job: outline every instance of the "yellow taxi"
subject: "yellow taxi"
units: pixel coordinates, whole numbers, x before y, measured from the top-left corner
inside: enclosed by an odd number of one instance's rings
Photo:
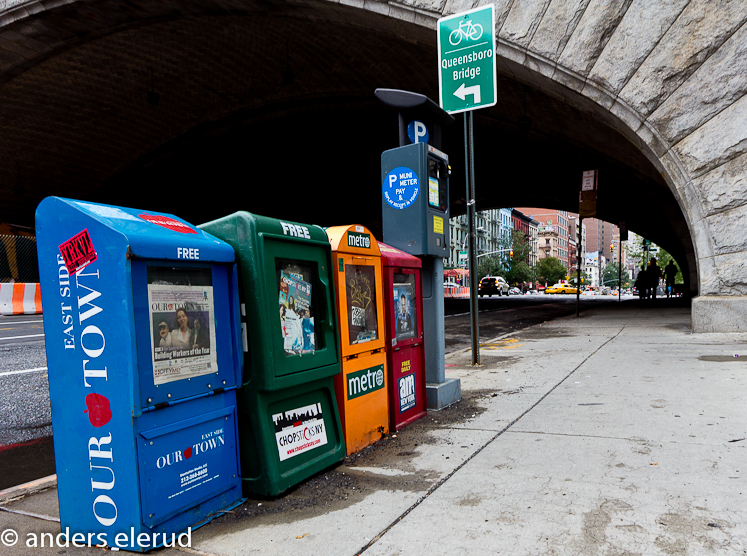
[[[576,287],[568,283],[558,283],[554,285],[546,288],[545,291],[546,294],[558,294],[562,293],[569,294],[576,294],[578,291]]]

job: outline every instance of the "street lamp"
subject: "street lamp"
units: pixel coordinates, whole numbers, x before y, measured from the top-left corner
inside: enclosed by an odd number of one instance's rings
[[[499,250],[481,254],[476,256],[478,257],[477,258],[503,252],[509,251],[510,256],[512,257],[513,255],[513,249],[511,248],[505,248],[503,249],[499,249]]]
[[[461,258],[461,254],[465,249],[465,245],[469,237],[468,234],[465,234],[462,242],[460,251],[458,256],[459,258],[459,266],[461,267],[462,271],[462,279],[461,284],[463,288],[465,284],[465,266],[467,265],[463,265]]]

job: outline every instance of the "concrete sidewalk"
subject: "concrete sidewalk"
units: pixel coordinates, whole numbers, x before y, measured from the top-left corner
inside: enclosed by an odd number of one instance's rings
[[[580,315],[535,326],[483,344],[481,367],[473,368],[469,351],[447,356],[447,376],[461,378],[463,398],[459,404],[435,413],[349,458],[341,465],[313,478],[277,500],[253,499],[192,533],[191,548],[161,550],[164,555],[203,554],[222,556],[252,554],[322,556],[422,554],[591,555],[747,554],[747,347],[745,334],[691,335],[688,308],[645,308],[637,301],[591,308]],[[60,547],[31,550],[20,546],[29,533],[59,532],[59,524],[23,514],[0,511],[0,532],[12,527],[22,539],[16,547],[0,549],[5,554],[59,553]],[[3,503],[1,508],[56,517],[56,492],[54,488]],[[102,549],[69,547],[67,554],[100,554]]]

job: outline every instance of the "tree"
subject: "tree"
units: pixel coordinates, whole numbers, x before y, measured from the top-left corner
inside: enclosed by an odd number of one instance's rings
[[[529,257],[531,250],[531,246],[525,233],[517,230],[512,230],[509,238],[503,238],[502,243],[506,243],[509,250],[508,256],[503,259],[505,279],[509,284],[518,285],[524,282],[532,281],[534,277],[533,269],[528,264]]]
[[[670,261],[674,263],[677,268],[677,273],[675,277],[675,284],[683,284],[684,280],[679,266],[672,256],[672,255],[662,248],[660,248],[659,256],[657,260],[657,264],[663,271],[669,263]]]
[[[548,257],[540,260],[536,268],[537,278],[538,282],[544,282],[550,285],[555,284],[566,276],[567,270],[558,258],[554,257]]]
[[[627,242],[627,254],[630,259],[636,262],[638,269],[646,263],[646,252],[643,244],[644,238],[639,235],[637,241],[631,241]],[[652,244],[654,248],[659,247],[658,253],[649,251],[649,262],[652,256],[656,257],[658,266],[662,269],[672,260],[677,267],[678,271],[675,278],[675,283],[680,284],[685,283],[679,266],[676,260],[662,247]]]
[[[479,282],[483,277],[488,276],[502,275],[503,267],[501,260],[498,256],[487,256],[478,258],[477,273],[477,278]]]
[[[592,280],[591,275],[585,268],[581,274],[581,283],[582,287],[586,286],[591,284]],[[569,282],[575,285],[577,281],[577,272],[572,272],[569,277]]]
[[[527,263],[530,254],[531,246],[527,240],[526,234],[520,231],[512,230],[509,236],[502,237],[498,243],[499,247],[499,253],[479,257],[477,273],[478,280],[486,276],[500,275],[510,284],[515,285],[534,279],[533,269]]]
[[[618,270],[619,266],[617,262],[612,262],[605,267],[602,276],[602,284],[607,286],[616,287],[618,280]],[[630,283],[630,278],[627,269],[623,267],[621,276],[622,287],[629,287]]]

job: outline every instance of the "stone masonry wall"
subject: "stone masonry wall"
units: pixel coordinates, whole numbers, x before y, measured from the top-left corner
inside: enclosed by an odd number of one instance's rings
[[[516,65],[527,69],[519,78],[530,79],[536,73],[577,92],[598,105],[600,117],[611,116],[621,132],[638,145],[666,179],[685,214],[696,251],[700,296],[693,304],[693,329],[703,331],[747,331],[747,319],[741,311],[726,310],[723,302],[745,306],[747,291],[747,32],[747,2],[731,0],[495,0],[498,59],[512,62],[508,70],[516,74]],[[428,25],[434,28],[438,17],[487,4],[465,0],[431,2],[405,0],[404,4],[434,14]],[[562,89],[548,91],[563,97]],[[363,0],[364,9],[372,3]]]
[[[495,0],[498,43],[497,58],[502,70],[564,99],[569,88],[594,106],[595,114],[615,126],[639,148],[665,177],[686,218],[695,248],[700,296],[725,301],[747,295],[747,125],[747,1],[738,0]],[[329,0],[434,29],[438,18],[486,3],[470,0]],[[0,47],[3,40],[2,25],[73,0],[32,1],[0,0]],[[702,319],[694,303],[693,321],[714,323],[711,316]],[[738,326],[747,331],[747,315]],[[707,326],[722,329],[728,325],[715,323]],[[231,0],[216,0],[218,6]]]

